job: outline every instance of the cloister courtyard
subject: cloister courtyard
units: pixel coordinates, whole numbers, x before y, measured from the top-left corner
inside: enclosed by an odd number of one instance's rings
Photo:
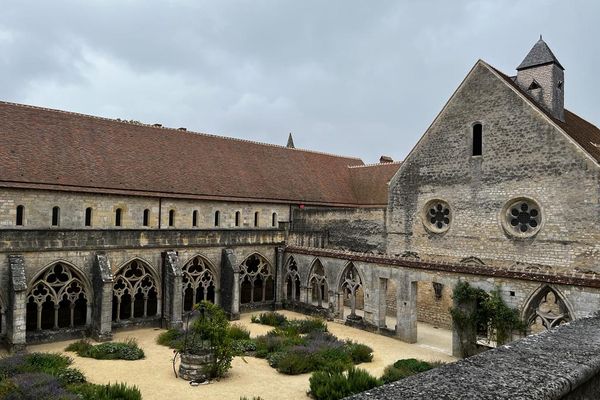
[[[139,387],[144,399],[200,399],[238,400],[243,396],[250,398],[258,395],[265,400],[286,399],[307,399],[306,393],[309,387],[309,374],[291,376],[279,373],[268,365],[266,360],[253,357],[235,357],[231,369],[226,378],[207,384],[194,387],[184,380],[175,378],[172,366],[173,350],[156,343],[156,339],[163,330],[155,327],[130,331],[119,331],[114,336],[114,340],[118,341],[134,337],[146,354],[145,358],[137,361],[113,360],[98,360],[80,357],[71,352],[64,352],[65,347],[73,340],[28,346],[29,352],[61,352],[68,355],[74,359],[73,366],[80,369],[86,376],[90,382],[101,384],[122,382]],[[358,365],[376,376],[380,376],[386,366],[404,358],[414,358],[430,361],[439,361],[451,362],[455,360],[451,355],[451,332],[425,324],[419,323],[418,330],[418,340],[416,344],[409,344],[396,339],[352,328],[336,322],[328,322],[328,330],[341,339],[350,339],[373,347],[373,362]],[[250,322],[252,313],[243,314],[237,323],[249,329],[252,337],[267,333],[272,327]],[[291,319],[308,318],[302,314],[286,311],[281,312]]]

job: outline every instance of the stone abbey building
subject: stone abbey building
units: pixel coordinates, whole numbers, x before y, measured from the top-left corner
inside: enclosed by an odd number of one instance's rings
[[[505,302],[520,311],[533,333],[600,310],[600,280],[597,259],[600,248],[600,129],[564,108],[565,70],[541,38],[510,77],[481,60],[476,63],[403,163],[383,157],[380,164],[366,165],[358,159],[296,149],[291,142],[285,147],[96,117],[0,101],[0,300],[2,337],[10,348],[21,348],[29,343],[88,334],[102,341],[110,338],[114,330],[148,325],[175,326],[195,302],[204,299],[220,304],[234,320],[244,310],[286,307],[343,319],[414,343],[418,320],[449,328],[452,289],[460,279],[489,291],[498,288]]]

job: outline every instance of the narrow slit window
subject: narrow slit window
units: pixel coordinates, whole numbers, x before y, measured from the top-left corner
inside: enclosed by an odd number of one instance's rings
[[[149,224],[150,211],[149,209],[145,209],[143,213],[143,226],[147,227]]]
[[[58,206],[54,206],[52,210],[52,226],[59,226],[60,222],[60,209]]]
[[[192,225],[193,227],[197,227],[198,225],[198,211],[196,210],[194,210],[192,216]]]
[[[273,213],[272,216],[272,226],[275,227],[277,226],[277,213]]]
[[[235,214],[235,226],[238,227],[240,226],[240,218],[241,214],[238,210]]]
[[[474,156],[481,156],[482,154],[482,125],[480,124],[476,124],[474,125],[473,126],[473,133],[472,154]]]
[[[92,209],[93,208],[89,207],[85,209],[85,219],[84,223],[86,227],[90,227],[92,224]]]
[[[257,227],[259,226],[259,212],[255,212],[254,217],[254,226]]]
[[[21,226],[23,225],[24,207],[23,205],[18,205],[16,209],[16,224],[17,226]]]
[[[115,211],[115,226],[120,227],[122,223],[122,210],[121,208],[117,208]]]
[[[175,210],[171,209],[169,212],[169,218],[168,225],[171,227],[173,227],[175,222]]]
[[[220,225],[220,211],[215,211],[214,218],[214,226],[217,227]]]

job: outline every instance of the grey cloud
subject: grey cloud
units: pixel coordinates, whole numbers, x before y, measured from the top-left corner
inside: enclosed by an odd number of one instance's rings
[[[599,31],[595,19],[600,6],[584,2],[536,1],[360,1],[356,0],[308,1],[226,1],[58,0],[51,2],[3,0],[0,15],[0,90],[2,99],[113,117],[133,119],[263,141],[285,144],[288,132],[293,132],[297,146],[346,155],[356,155],[371,163],[383,152],[399,160],[406,155],[477,59],[481,57],[510,75],[541,33],[566,68],[567,106],[595,123],[600,122],[597,112],[600,101],[592,87],[598,87],[596,72],[600,56],[594,43]]]

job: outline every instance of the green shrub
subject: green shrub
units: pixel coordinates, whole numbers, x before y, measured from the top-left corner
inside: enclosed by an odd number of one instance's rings
[[[282,314],[275,312],[269,312],[265,313],[262,313],[257,316],[253,315],[250,320],[254,323],[258,323],[271,326],[278,327],[282,327],[288,322],[287,317]]]
[[[290,352],[276,354],[282,354],[274,363],[277,370],[279,372],[290,375],[294,375],[306,373],[312,371],[314,368],[314,360],[304,352],[296,351],[292,351]],[[272,358],[268,361],[272,362]]]
[[[250,339],[250,331],[245,327],[237,324],[233,324],[229,326],[228,336],[233,340],[246,340]]]
[[[257,350],[257,346],[255,341],[251,339],[247,339],[245,340],[235,340],[232,344],[235,355],[242,355],[248,352],[253,352]]]
[[[371,362],[373,357],[373,349],[366,345],[358,343],[348,340],[345,344],[345,350],[350,356],[354,364],[357,364],[365,362]]]
[[[142,398],[141,393],[136,386],[128,386],[123,383],[118,383],[105,385],[89,384],[72,385],[68,387],[69,391],[78,395],[81,400],[141,400]]]
[[[337,400],[381,385],[383,383],[380,380],[374,377],[364,370],[352,367],[346,372],[341,372],[319,371],[313,373],[309,380],[311,395],[318,400]]]
[[[388,383],[396,381],[431,369],[443,363],[439,362],[435,362],[431,363],[412,358],[410,359],[404,359],[396,361],[394,364],[388,366],[384,369],[384,373],[381,378],[383,382]]]
[[[184,334],[183,330],[179,329],[172,328],[158,335],[156,342],[160,345],[164,345],[177,350],[181,350],[183,346]]]
[[[317,318],[308,318],[310,319],[290,320],[287,324],[289,328],[295,329],[298,333],[303,334],[307,334],[313,332],[327,332],[327,325],[323,319]]]
[[[62,385],[66,385],[86,382],[86,379],[83,373],[79,369],[73,368],[67,368],[59,372],[58,372],[56,376]]]
[[[88,342],[82,341],[76,342],[70,345],[65,349],[68,351],[75,351],[79,356],[97,359],[110,359],[133,360],[141,359],[145,357],[143,350],[138,346],[137,341],[133,338],[129,338],[122,342],[107,342],[96,345],[93,345]]]
[[[65,351],[74,352],[80,355],[89,351],[93,346],[89,340],[87,339],[83,339],[78,341],[77,341],[68,345],[65,349]]]
[[[32,353],[25,356],[25,363],[19,372],[34,372],[47,373],[52,375],[56,375],[68,367],[72,363],[72,359],[70,357],[56,353]]]

